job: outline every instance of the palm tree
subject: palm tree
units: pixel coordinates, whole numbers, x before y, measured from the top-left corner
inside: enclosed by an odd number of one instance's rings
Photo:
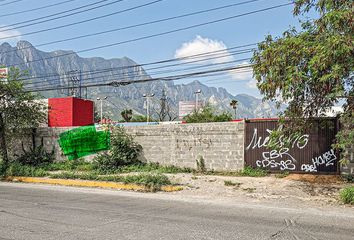
[[[126,122],[130,122],[131,118],[132,120],[132,116],[133,114],[132,109],[126,109],[122,111],[121,114],[121,115]]]
[[[235,113],[235,120],[236,118],[236,112],[238,101],[237,100],[233,100],[230,102],[230,106],[234,109]]]

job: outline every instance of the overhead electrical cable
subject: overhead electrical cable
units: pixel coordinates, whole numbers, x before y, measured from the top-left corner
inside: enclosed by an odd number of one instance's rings
[[[175,64],[172,64],[161,66],[150,68],[144,69],[144,71],[159,69],[172,67],[181,66],[179,65],[193,64],[201,62],[206,62],[212,60],[221,59],[241,54],[253,52],[254,48],[251,49],[246,49],[242,51],[230,51],[225,54],[221,55],[214,55],[211,57],[204,58],[206,57],[204,55],[203,58],[196,60],[190,61],[192,60],[188,60],[188,62],[184,62]],[[124,67],[112,68],[105,70],[95,71],[91,72],[89,71],[85,73],[81,72],[81,76],[83,77],[87,75],[94,75],[109,72],[111,72],[115,70],[126,70],[132,67],[130,66],[126,66]],[[48,80],[52,81],[60,80],[60,77],[58,80],[58,74],[52,77],[56,77],[56,79],[50,79]],[[36,82],[31,82],[26,84],[31,84],[40,83],[44,81],[34,81]],[[110,75],[101,75],[97,77],[103,77],[110,76]],[[140,69],[136,70],[140,72]],[[140,65],[136,65],[139,66],[140,68]],[[201,57],[200,55],[199,58]],[[193,58],[188,58],[191,59]],[[44,79],[47,80],[49,79]]]
[[[205,71],[189,73],[188,74],[174,75],[163,77],[155,78],[151,78],[136,80],[128,80],[122,81],[116,82],[118,81],[113,81],[106,83],[98,83],[87,85],[83,85],[80,87],[91,87],[112,86],[119,86],[126,85],[134,83],[138,83],[156,81],[170,81],[185,78],[203,75],[211,73],[215,73],[233,70],[240,69],[248,68],[252,65],[248,66],[246,66],[232,67],[226,68],[216,69]],[[45,91],[58,90],[72,88],[74,87],[58,87],[56,88],[47,88],[32,90],[30,89],[25,91],[28,92],[38,92]],[[75,87],[73,88],[77,88],[79,87]]]
[[[234,49],[238,49],[257,45],[259,43],[249,43],[251,44],[247,44],[236,46],[234,46],[229,48],[211,51],[195,54],[189,55],[182,57],[168,59],[145,63],[126,66],[115,67],[99,69],[83,71],[80,72],[83,74],[88,73],[92,73],[104,71],[122,70],[132,68],[147,66],[161,64],[178,61],[179,61],[202,58],[213,56],[215,56],[215,54],[221,54],[234,53],[237,51],[243,51],[246,49],[236,50]],[[66,75],[66,72],[62,72],[64,73],[59,73],[47,74],[35,76],[29,78],[25,78],[21,81],[28,81],[34,79],[53,77],[57,77],[59,75]],[[108,60],[103,60],[106,61]]]
[[[250,58],[244,58],[242,59],[238,59],[230,61],[218,63],[213,63],[195,66],[190,67],[186,68],[169,70],[159,71],[149,73],[150,77],[152,75],[156,75],[170,73],[175,72],[188,71],[203,68],[216,66],[220,65],[231,64],[238,62],[242,62],[250,60]],[[121,73],[114,73],[109,75],[96,77],[92,77],[84,79],[82,82],[86,84],[91,83],[97,82],[97,78],[104,78],[109,77],[111,78],[115,76],[120,76],[123,74]],[[53,84],[46,84],[42,82],[44,84],[41,84],[40,88],[42,88],[48,86],[53,86]],[[125,80],[127,78],[122,76],[121,80]],[[241,64],[237,66],[243,66],[246,64]],[[135,74],[137,75],[133,78],[141,76],[137,74]],[[28,85],[25,86],[28,87]]]
[[[164,0],[157,0],[150,2],[133,7],[127,8],[123,10],[118,11],[108,14],[92,18],[85,20],[75,22],[63,25],[45,29],[40,30],[32,32],[25,33],[9,36],[4,37],[0,38],[0,40],[13,38],[22,36],[26,36],[40,33],[63,28],[89,22],[95,20],[104,18],[119,14],[133,10],[144,7],[163,1]]]
[[[26,10],[19,11],[10,13],[8,13],[0,15],[0,18],[3,17],[11,16],[25,13],[29,12],[33,12],[35,11],[44,9],[56,6],[65,4],[71,2],[76,1],[78,0],[65,0],[67,1],[58,2],[60,3],[51,4],[39,7]]]
[[[250,0],[252,1],[247,1],[234,4],[231,4],[219,7],[203,10],[185,14],[175,16],[151,21],[133,25],[117,28],[112,29],[104,31],[88,34],[78,36],[49,42],[36,45],[33,47],[37,47],[51,45],[56,43],[60,43],[90,37],[115,32],[134,28],[163,22],[177,19],[192,16],[219,10],[232,7],[255,2],[260,1],[264,1],[262,0]],[[49,30],[54,30],[62,27],[63,26],[59,26],[57,27],[48,29]],[[8,36],[5,38],[19,37],[16,35],[12,36]],[[8,52],[15,51],[17,50],[9,50],[11,51],[6,51]],[[31,33],[23,33],[28,35]]]
[[[34,62],[43,61],[50,59],[71,55],[79,53],[92,51],[95,50],[107,48],[124,44],[139,41],[156,37],[187,30],[199,27],[217,23],[249,15],[274,9],[294,4],[292,3],[285,3],[287,4],[283,4],[270,7],[257,10],[245,13],[219,19],[189,26],[176,29],[159,33],[154,34],[123,41],[118,42],[99,46],[86,49],[80,50],[76,52],[72,52],[49,57],[45,58],[30,60],[20,64],[12,65],[10,66],[17,66]]]
[[[24,0],[16,0],[6,3],[0,4],[0,6],[10,5],[11,4],[23,1]]]
[[[114,4],[124,1],[125,0],[118,0],[111,2],[110,2],[97,6],[87,9],[82,10],[82,9],[83,8],[87,8],[85,7],[96,5],[103,2],[110,1],[108,0],[102,0],[94,3],[78,7],[72,9],[41,17],[12,24],[4,26],[0,26],[0,32],[3,32],[22,28],[48,22],[59,19],[64,18],[82,13],[88,12],[94,10]],[[81,10],[76,12],[52,18],[51,17],[63,14],[63,13],[70,12],[74,11],[80,9],[81,9]],[[29,22],[37,21],[37,20],[41,20],[43,21],[33,23]],[[17,26],[17,27],[10,28],[8,27],[13,27],[11,26]],[[16,25],[21,25],[19,24],[23,24],[25,25],[18,26]],[[29,23],[29,24],[24,24],[25,23]],[[46,19],[46,20],[44,20],[41,19]],[[51,18],[47,19],[45,18]],[[1,30],[1,29],[3,29],[5,30]]]

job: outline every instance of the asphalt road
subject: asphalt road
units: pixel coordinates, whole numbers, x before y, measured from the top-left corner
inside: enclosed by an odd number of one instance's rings
[[[261,203],[252,203],[240,202],[228,203],[183,199],[176,199],[165,194],[150,194],[114,191],[97,189],[88,189],[15,183],[0,183],[0,239],[50,240],[109,239],[174,239],[264,239],[341,239],[354,240],[354,208],[308,208],[272,206]]]

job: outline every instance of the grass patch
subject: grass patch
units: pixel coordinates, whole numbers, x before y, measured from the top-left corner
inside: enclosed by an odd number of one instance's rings
[[[263,177],[268,175],[268,172],[265,170],[258,168],[253,168],[249,166],[246,166],[240,173],[241,176],[258,177]]]
[[[94,169],[94,165],[93,164],[82,159],[79,159],[75,160],[69,160],[61,162],[55,162],[48,164],[42,165],[41,167],[46,170],[49,171],[56,171],[60,170],[69,171],[75,171],[73,170],[80,171],[91,171]]]
[[[7,169],[6,168],[5,176],[14,176],[33,177],[41,177],[48,176],[49,174],[46,170],[42,168],[25,165],[24,165],[17,163],[11,163]]]
[[[235,186],[239,187],[241,184],[241,183],[229,181],[224,181],[224,185],[227,186]]]
[[[145,187],[150,191],[156,191],[161,189],[161,186],[171,185],[171,182],[166,175],[158,174],[143,173],[136,175],[123,176],[105,175],[99,175],[95,172],[89,173],[65,172],[62,172],[64,173],[53,174],[49,177],[57,179],[72,179],[89,180],[100,181],[121,182],[127,184],[136,184],[141,185]]]
[[[287,171],[283,171],[285,172],[278,173],[274,175],[276,179],[277,178],[284,178],[288,176],[289,176],[290,173]]]
[[[158,163],[145,163],[147,164],[140,163],[142,164],[137,164],[126,166],[119,167],[118,169],[110,171],[98,171],[102,174],[117,174],[122,173],[139,172],[143,172],[164,173],[172,173],[170,174],[179,173],[189,173],[193,172],[193,169],[183,167],[183,168],[171,165],[169,166],[163,166]]]
[[[351,187],[347,187],[341,190],[340,195],[341,200],[345,203],[347,204],[351,204],[354,205],[354,186],[349,186]]]

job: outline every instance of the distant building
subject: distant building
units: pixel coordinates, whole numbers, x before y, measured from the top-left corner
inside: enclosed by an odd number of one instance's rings
[[[196,107],[196,101],[179,101],[179,118],[182,119],[186,116],[192,113],[197,109],[195,108],[200,109],[202,106],[202,102],[200,101],[199,100]]]

